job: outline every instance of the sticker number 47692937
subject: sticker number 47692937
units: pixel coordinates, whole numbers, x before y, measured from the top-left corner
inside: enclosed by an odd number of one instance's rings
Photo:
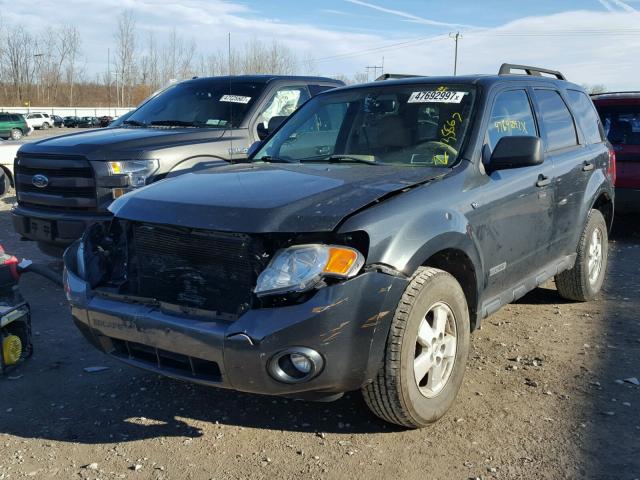
[[[425,91],[413,92],[409,98],[407,103],[460,103],[467,92],[451,91],[437,91],[433,90],[431,91]]]

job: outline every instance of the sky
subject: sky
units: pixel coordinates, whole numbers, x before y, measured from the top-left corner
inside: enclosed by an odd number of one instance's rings
[[[6,25],[22,25],[34,31],[46,26],[77,25],[82,38],[83,60],[88,75],[95,75],[106,70],[108,48],[113,49],[117,17],[123,10],[132,10],[141,36],[152,30],[160,43],[174,29],[187,40],[194,39],[199,51],[205,54],[226,47],[228,32],[236,46],[253,39],[270,43],[275,39],[291,48],[301,58],[311,59],[315,74],[332,76],[338,74],[351,75],[366,71],[366,66],[384,66],[385,72],[431,75],[448,75],[453,72],[454,42],[449,33],[460,32],[457,73],[495,73],[503,62],[526,64],[561,70],[568,79],[580,84],[601,84],[610,90],[640,90],[640,0],[472,0],[445,1],[415,0],[334,0],[311,1],[289,0],[107,0],[96,2],[84,0],[39,0],[35,2],[0,0],[1,20]]]

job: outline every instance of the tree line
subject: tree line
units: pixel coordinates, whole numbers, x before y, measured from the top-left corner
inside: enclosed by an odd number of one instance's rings
[[[139,31],[134,13],[125,10],[117,19],[107,52],[84,51],[80,32],[76,26],[68,25],[54,29],[50,27],[37,31],[29,31],[23,26],[0,27],[0,105],[33,107],[62,106],[91,106],[100,107],[133,106],[169,82],[199,76],[205,76],[270,73],[277,74],[316,74],[312,59],[302,57],[277,40],[265,42],[253,39],[229,50],[226,45],[211,52],[200,52],[195,41],[184,38],[175,28],[162,38],[152,32]],[[95,58],[107,56],[106,67],[101,73],[88,74],[86,64],[86,54]],[[362,74],[351,78],[339,75],[341,79],[349,83],[362,81]]]

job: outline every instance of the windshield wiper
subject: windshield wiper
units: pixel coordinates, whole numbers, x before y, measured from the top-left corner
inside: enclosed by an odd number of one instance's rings
[[[362,163],[372,165],[381,165],[374,160],[371,160],[372,155],[332,155],[327,157],[316,157],[301,159],[300,162],[322,162],[337,163],[341,162]]]
[[[196,122],[189,121],[175,120],[160,120],[156,121],[152,121],[149,125],[154,126],[175,126],[194,127],[198,127],[204,125],[204,124]]]
[[[134,120],[125,120],[123,123],[123,125],[128,125],[141,127],[145,127],[148,125],[145,123],[140,121]]]
[[[255,159],[252,160],[256,161],[260,161],[270,163],[293,163],[292,161],[286,160],[278,157],[268,156],[265,156]]]

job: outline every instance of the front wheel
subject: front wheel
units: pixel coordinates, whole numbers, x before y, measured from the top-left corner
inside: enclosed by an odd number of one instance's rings
[[[41,128],[45,130],[49,128],[50,127],[48,123],[46,122],[43,123]]]
[[[408,285],[396,310],[387,341],[384,361],[374,381],[363,388],[363,396],[369,408],[383,420],[410,428],[420,428],[434,422],[443,416],[453,404],[462,382],[469,349],[470,326],[468,309],[464,293],[455,278],[448,273],[434,268],[421,267]]]
[[[563,298],[582,302],[592,300],[600,290],[605,278],[608,259],[608,232],[605,219],[599,210],[591,210],[588,217],[587,222],[579,241],[575,266],[555,276],[555,281],[558,292]]]
[[[23,134],[21,130],[17,128],[15,128],[11,130],[10,134],[10,138],[13,140],[18,140],[22,138]]]

